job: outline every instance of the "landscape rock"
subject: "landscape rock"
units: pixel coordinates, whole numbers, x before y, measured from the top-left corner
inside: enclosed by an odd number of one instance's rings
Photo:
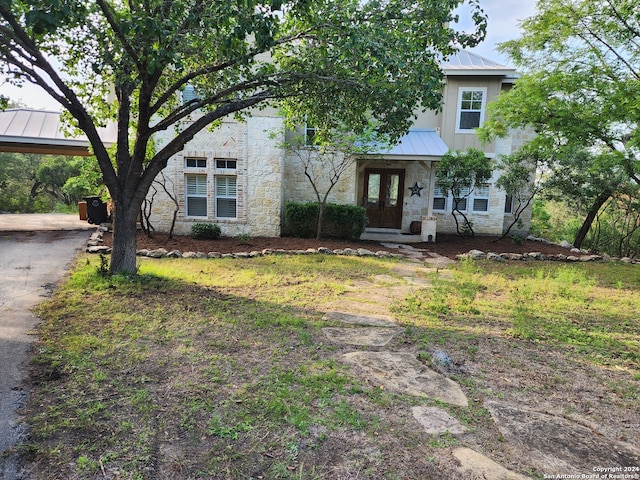
[[[111,248],[106,246],[100,245],[95,245],[93,246],[89,246],[86,248],[86,252],[90,253],[99,254],[107,254],[111,253]]]
[[[159,249],[149,251],[148,255],[147,256],[151,258],[161,258],[166,256],[168,252],[167,251],[167,250],[163,248],[159,248]]]
[[[166,256],[169,258],[182,258],[183,256],[182,252],[179,250],[175,249],[169,252],[168,252]]]
[[[435,435],[438,434],[444,434],[448,432],[453,435],[461,434],[469,430],[462,425],[459,421],[450,415],[445,410],[435,407],[416,406],[412,408],[412,413],[414,417],[423,428],[426,433]]]
[[[378,327],[352,328],[326,327],[322,329],[325,336],[330,340],[336,343],[347,345],[375,347],[382,347],[386,345],[397,335],[403,330],[399,328]]]
[[[337,321],[348,324],[366,326],[389,327],[397,327],[397,325],[390,316],[382,315],[378,316],[360,315],[353,314],[334,311],[329,311],[323,316],[323,320],[327,321],[328,320]]]
[[[523,408],[519,408],[500,402],[491,401],[485,403],[504,438],[544,474],[558,475],[562,474],[577,475],[592,473],[593,466],[611,467],[640,466],[640,449],[624,443],[609,440],[590,428],[563,418]]]
[[[358,365],[365,373],[379,382],[387,389],[394,392],[430,398],[454,405],[468,407],[468,400],[458,384],[450,379],[428,368],[417,360],[414,355],[408,353],[382,352],[353,352],[343,355],[345,361]]]
[[[518,474],[507,469],[485,456],[469,448],[457,448],[453,451],[453,455],[461,465],[458,469],[465,479],[470,480],[528,480],[528,477]]]

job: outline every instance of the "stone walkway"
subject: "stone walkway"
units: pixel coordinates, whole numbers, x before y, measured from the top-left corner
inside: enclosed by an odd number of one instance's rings
[[[323,331],[328,340],[337,344],[353,346],[354,350],[342,356],[342,360],[359,374],[391,391],[435,400],[459,407],[468,407],[468,399],[458,384],[449,378],[427,367],[411,353],[385,349],[390,341],[403,331],[395,322],[389,308],[393,302],[420,288],[430,288],[429,278],[434,274],[447,278],[452,274],[446,269],[452,260],[405,245],[396,245],[409,260],[397,265],[393,271],[401,278],[381,275],[374,277],[373,282],[360,282],[352,286],[337,305],[325,315],[324,319],[343,324],[343,327],[325,327]],[[581,425],[559,417],[517,406],[488,401],[484,404],[514,454],[527,459],[527,463],[545,473],[545,478],[640,478],[640,471],[627,471],[628,477],[610,477],[608,473],[597,473],[594,468],[622,469],[607,472],[623,472],[623,467],[640,467],[640,450],[633,446],[608,440]],[[461,478],[493,480],[514,480],[530,478],[509,470],[482,454],[464,446],[442,454],[451,454],[457,463]],[[446,434],[455,436],[465,433],[466,428],[444,408],[425,406],[412,407],[411,414],[427,434],[436,436]]]

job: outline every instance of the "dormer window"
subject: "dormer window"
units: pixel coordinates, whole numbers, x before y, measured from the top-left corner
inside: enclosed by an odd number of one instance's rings
[[[476,88],[472,89],[459,89],[459,97],[456,130],[457,133],[473,133],[474,129],[480,127],[484,118],[484,112],[486,92],[486,88]]]

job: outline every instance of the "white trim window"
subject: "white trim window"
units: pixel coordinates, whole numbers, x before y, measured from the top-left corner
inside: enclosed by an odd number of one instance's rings
[[[186,217],[207,217],[207,175],[197,174],[185,174],[186,196]]]
[[[436,186],[434,189],[433,202],[433,211],[445,211],[447,207],[447,197],[440,187]]]
[[[458,109],[456,123],[456,133],[473,133],[475,129],[482,125],[484,118],[484,111],[486,96],[486,88],[459,88]]]
[[[465,188],[460,191],[460,199],[453,198],[452,205],[451,209],[454,210],[456,206],[456,202],[458,207],[457,210],[463,212],[467,210],[468,200],[470,193],[469,188]]]
[[[316,146],[315,139],[316,134],[317,132],[317,128],[308,124],[305,124],[304,133],[304,145],[308,147],[312,147]]]
[[[476,186],[473,193],[473,197],[472,208],[474,212],[488,212],[489,208],[489,204],[490,188],[487,183]]]
[[[207,159],[205,158],[193,157],[185,157],[185,168],[206,168],[207,166]]]
[[[237,168],[237,160],[235,159],[215,158],[216,167],[214,167],[218,170],[236,170]]]
[[[505,198],[505,206],[504,213],[507,214],[513,214],[514,198],[512,195],[508,194],[507,194]]]
[[[237,176],[215,176],[215,187],[216,217],[218,218],[237,218]]]

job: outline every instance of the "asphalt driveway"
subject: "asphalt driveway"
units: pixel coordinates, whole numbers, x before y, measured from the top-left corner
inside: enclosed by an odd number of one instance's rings
[[[11,450],[24,434],[17,411],[24,402],[28,394],[25,382],[27,374],[26,365],[33,336],[28,334],[39,322],[30,309],[51,294],[57,282],[63,277],[76,254],[83,249],[94,227],[74,215],[51,214],[16,215],[12,214],[0,214],[0,302],[0,480],[16,480],[22,478],[17,457]]]

